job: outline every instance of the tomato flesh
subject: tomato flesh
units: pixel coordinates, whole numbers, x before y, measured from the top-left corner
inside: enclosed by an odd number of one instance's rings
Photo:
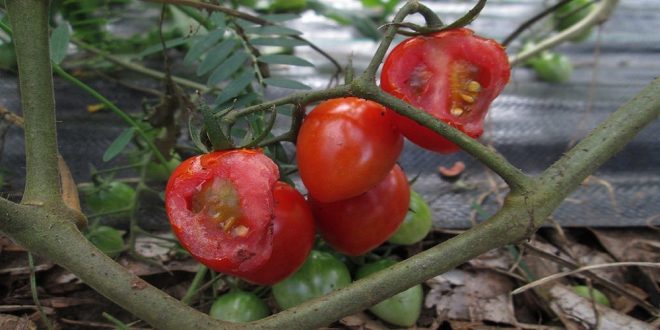
[[[381,89],[411,104],[424,110],[435,117],[457,128],[473,138],[478,138],[483,132],[483,122],[488,108],[494,99],[503,89],[510,77],[510,68],[505,50],[497,42],[477,36],[470,29],[458,28],[429,35],[410,38],[397,45],[388,56],[384,63],[381,78]],[[394,114],[396,124],[403,135],[416,144],[429,150],[446,153],[458,150],[457,146],[434,132],[403,116]]]
[[[272,190],[279,175],[277,166],[261,152],[249,150],[232,150],[215,152],[189,158],[176,168],[169,180],[166,190],[166,210],[174,232],[183,246],[197,259],[208,267],[217,271],[233,274],[249,271],[263,264],[271,256],[273,235],[272,220],[274,205]]]
[[[410,199],[410,189],[405,174],[398,165],[395,165],[386,178],[367,192],[357,197],[330,203],[325,203],[314,200],[314,196],[310,196],[310,205],[314,214],[318,230],[325,241],[336,250],[342,253],[353,256],[363,255],[380,245],[393,235],[403,221],[407,213]]]
[[[383,179],[395,163],[403,148],[403,138],[387,114],[387,109],[377,103],[353,97],[328,100],[318,105],[307,117],[302,124],[297,141],[297,162],[301,178],[309,192],[317,201],[332,202],[357,196],[367,191]]]

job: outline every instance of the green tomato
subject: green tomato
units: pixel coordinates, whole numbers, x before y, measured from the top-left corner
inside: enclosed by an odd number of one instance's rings
[[[405,327],[412,327],[417,321],[421,313],[423,298],[423,290],[421,284],[417,284],[407,290],[397,294],[369,308],[371,312],[383,320],[395,325]],[[395,260],[383,259],[376,262],[367,264],[360,268],[356,275],[357,279],[363,278],[396,264]]]
[[[335,290],[345,287],[351,283],[351,277],[346,265],[330,253],[313,250],[301,268],[291,276],[272,287],[272,292],[277,302],[282,309],[286,309],[300,304],[311,299],[322,296]]]
[[[159,161],[155,160],[148,163],[146,169],[146,179],[149,181],[157,181],[162,182],[167,181],[171,173],[180,165],[181,161],[179,157],[175,156],[170,159],[164,166]]]
[[[610,305],[609,299],[599,290],[594,289],[592,290],[594,301],[597,303],[609,307]],[[588,286],[578,285],[573,286],[573,291],[580,296],[584,297],[588,299],[592,299],[591,298],[590,290]]]
[[[14,48],[13,43],[10,42],[6,43],[0,44],[0,69],[7,70],[12,70],[16,69],[17,65],[17,59]]]
[[[536,74],[539,79],[547,82],[558,83],[568,81],[572,75],[573,67],[570,59],[562,54],[553,52],[546,51],[540,55],[531,59],[528,63],[530,63]]]
[[[107,255],[112,258],[117,257],[121,252],[124,248],[124,242],[122,237],[122,233],[114,228],[106,226],[100,226],[93,228],[90,232],[86,234],[87,239],[93,244],[100,250]]]
[[[411,190],[410,199],[409,210],[403,222],[388,242],[395,244],[408,245],[416,243],[422,240],[428,234],[432,227],[432,214],[429,206],[419,194]]]
[[[276,12],[294,12],[301,11],[307,7],[307,0],[273,0],[270,5],[270,9]]]
[[[135,190],[127,184],[120,181],[111,181],[83,191],[83,198],[85,203],[92,213],[96,214],[105,213],[113,213],[109,216],[121,216],[121,214],[114,214],[131,206],[135,197]]]
[[[554,27],[556,31],[562,31],[570,27],[585,18],[593,9],[593,0],[574,0],[557,9],[553,14]],[[589,29],[570,40],[574,42],[580,42],[585,40],[591,35],[591,29]]]
[[[270,310],[266,304],[258,297],[253,293],[242,291],[232,291],[219,297],[218,297],[211,307],[209,314],[212,318],[231,322],[242,323],[258,320],[266,317],[270,315]]]

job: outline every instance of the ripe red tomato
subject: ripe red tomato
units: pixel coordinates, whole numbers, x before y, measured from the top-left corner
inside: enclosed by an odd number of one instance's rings
[[[458,28],[429,35],[409,38],[395,47],[385,60],[381,76],[381,89],[421,109],[464,132],[471,137],[478,138],[483,132],[483,120],[492,101],[503,89],[510,77],[510,66],[504,48],[495,41],[477,36],[470,29]],[[458,147],[441,136],[405,117],[395,114],[395,122],[403,135],[421,147],[443,153],[457,151]]]
[[[171,175],[166,188],[166,210],[174,232],[185,249],[202,263],[217,271],[238,275],[242,272],[248,272],[264,264],[270,257],[273,244],[273,212],[275,205],[273,197],[273,188],[279,176],[277,165],[261,152],[242,149],[243,150],[220,151],[193,157],[182,162]]]
[[[327,203],[354,197],[367,191],[383,179],[395,163],[402,150],[403,140],[384,107],[374,102],[352,97],[332,99],[319,104],[307,117],[302,124],[297,141],[297,163],[302,180],[311,195],[315,200]]]
[[[253,271],[242,274],[240,277],[256,284],[263,285],[271,285],[279,282],[298,270],[305,261],[313,246],[315,233],[313,215],[305,199],[296,189],[281,181],[276,183],[273,192],[275,204],[273,223],[273,244],[271,256],[265,263]]]
[[[315,200],[314,196],[310,196],[310,205],[314,214],[318,230],[325,241],[336,250],[345,254],[355,256],[364,254],[377,247],[393,235],[403,221],[407,213],[410,199],[410,189],[405,174],[398,165],[395,165],[384,180],[362,195],[345,200],[329,203],[325,203]]]

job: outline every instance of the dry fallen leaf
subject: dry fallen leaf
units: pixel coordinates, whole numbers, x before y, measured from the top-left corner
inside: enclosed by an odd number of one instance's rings
[[[624,229],[591,229],[602,245],[613,257],[619,261],[637,261],[660,262],[660,237],[656,231],[647,229],[632,229],[628,230]],[[656,279],[656,281],[660,280],[660,270],[656,269],[643,269],[649,276]]]
[[[20,317],[12,315],[4,314],[0,314],[0,329],[4,329],[27,330],[36,330],[37,328],[35,324],[30,320],[26,317]]]
[[[516,320],[513,314],[512,302],[509,293],[513,287],[513,281],[508,277],[493,271],[481,270],[473,272],[458,270],[453,270],[444,274],[431,279],[425,283],[432,288],[425,298],[425,305],[429,308],[435,306],[437,314],[441,318],[451,320],[465,320],[475,322],[488,321],[507,324],[515,324]]]
[[[643,322],[621,313],[615,310],[598,304],[594,305],[589,300],[578,295],[569,287],[561,284],[556,284],[550,288],[549,293],[551,298],[550,307],[557,315],[568,329],[611,329],[624,330],[628,329],[633,330],[651,330],[655,328],[647,323]],[[597,313],[593,313],[595,308]]]
[[[388,330],[388,328],[380,322],[372,319],[364,313],[359,313],[347,316],[338,321],[347,327],[352,329],[375,330]]]

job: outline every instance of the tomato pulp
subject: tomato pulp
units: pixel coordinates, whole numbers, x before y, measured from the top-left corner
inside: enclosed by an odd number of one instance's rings
[[[403,138],[387,115],[387,109],[377,103],[353,97],[333,99],[321,103],[309,114],[302,124],[297,141],[297,162],[301,178],[310,194],[315,200],[328,203],[354,197],[367,191],[383,179],[394,165],[403,148]]]
[[[272,221],[274,205],[273,188],[279,176],[277,165],[260,151],[242,150],[219,151],[190,158],[181,163],[172,174],[166,188],[166,210],[173,230],[184,248],[190,252],[197,260],[214,270],[236,275],[256,269],[270,258],[273,244],[273,225]]]
[[[409,38],[395,47],[384,61],[381,77],[381,89],[423,110],[474,138],[478,138],[483,132],[483,121],[490,105],[494,99],[503,89],[510,77],[510,66],[504,48],[493,40],[483,38],[466,28],[458,28],[428,35]],[[402,134],[417,145],[433,151],[445,153],[457,151],[457,146],[438,134],[401,115],[395,114],[395,122]]]

